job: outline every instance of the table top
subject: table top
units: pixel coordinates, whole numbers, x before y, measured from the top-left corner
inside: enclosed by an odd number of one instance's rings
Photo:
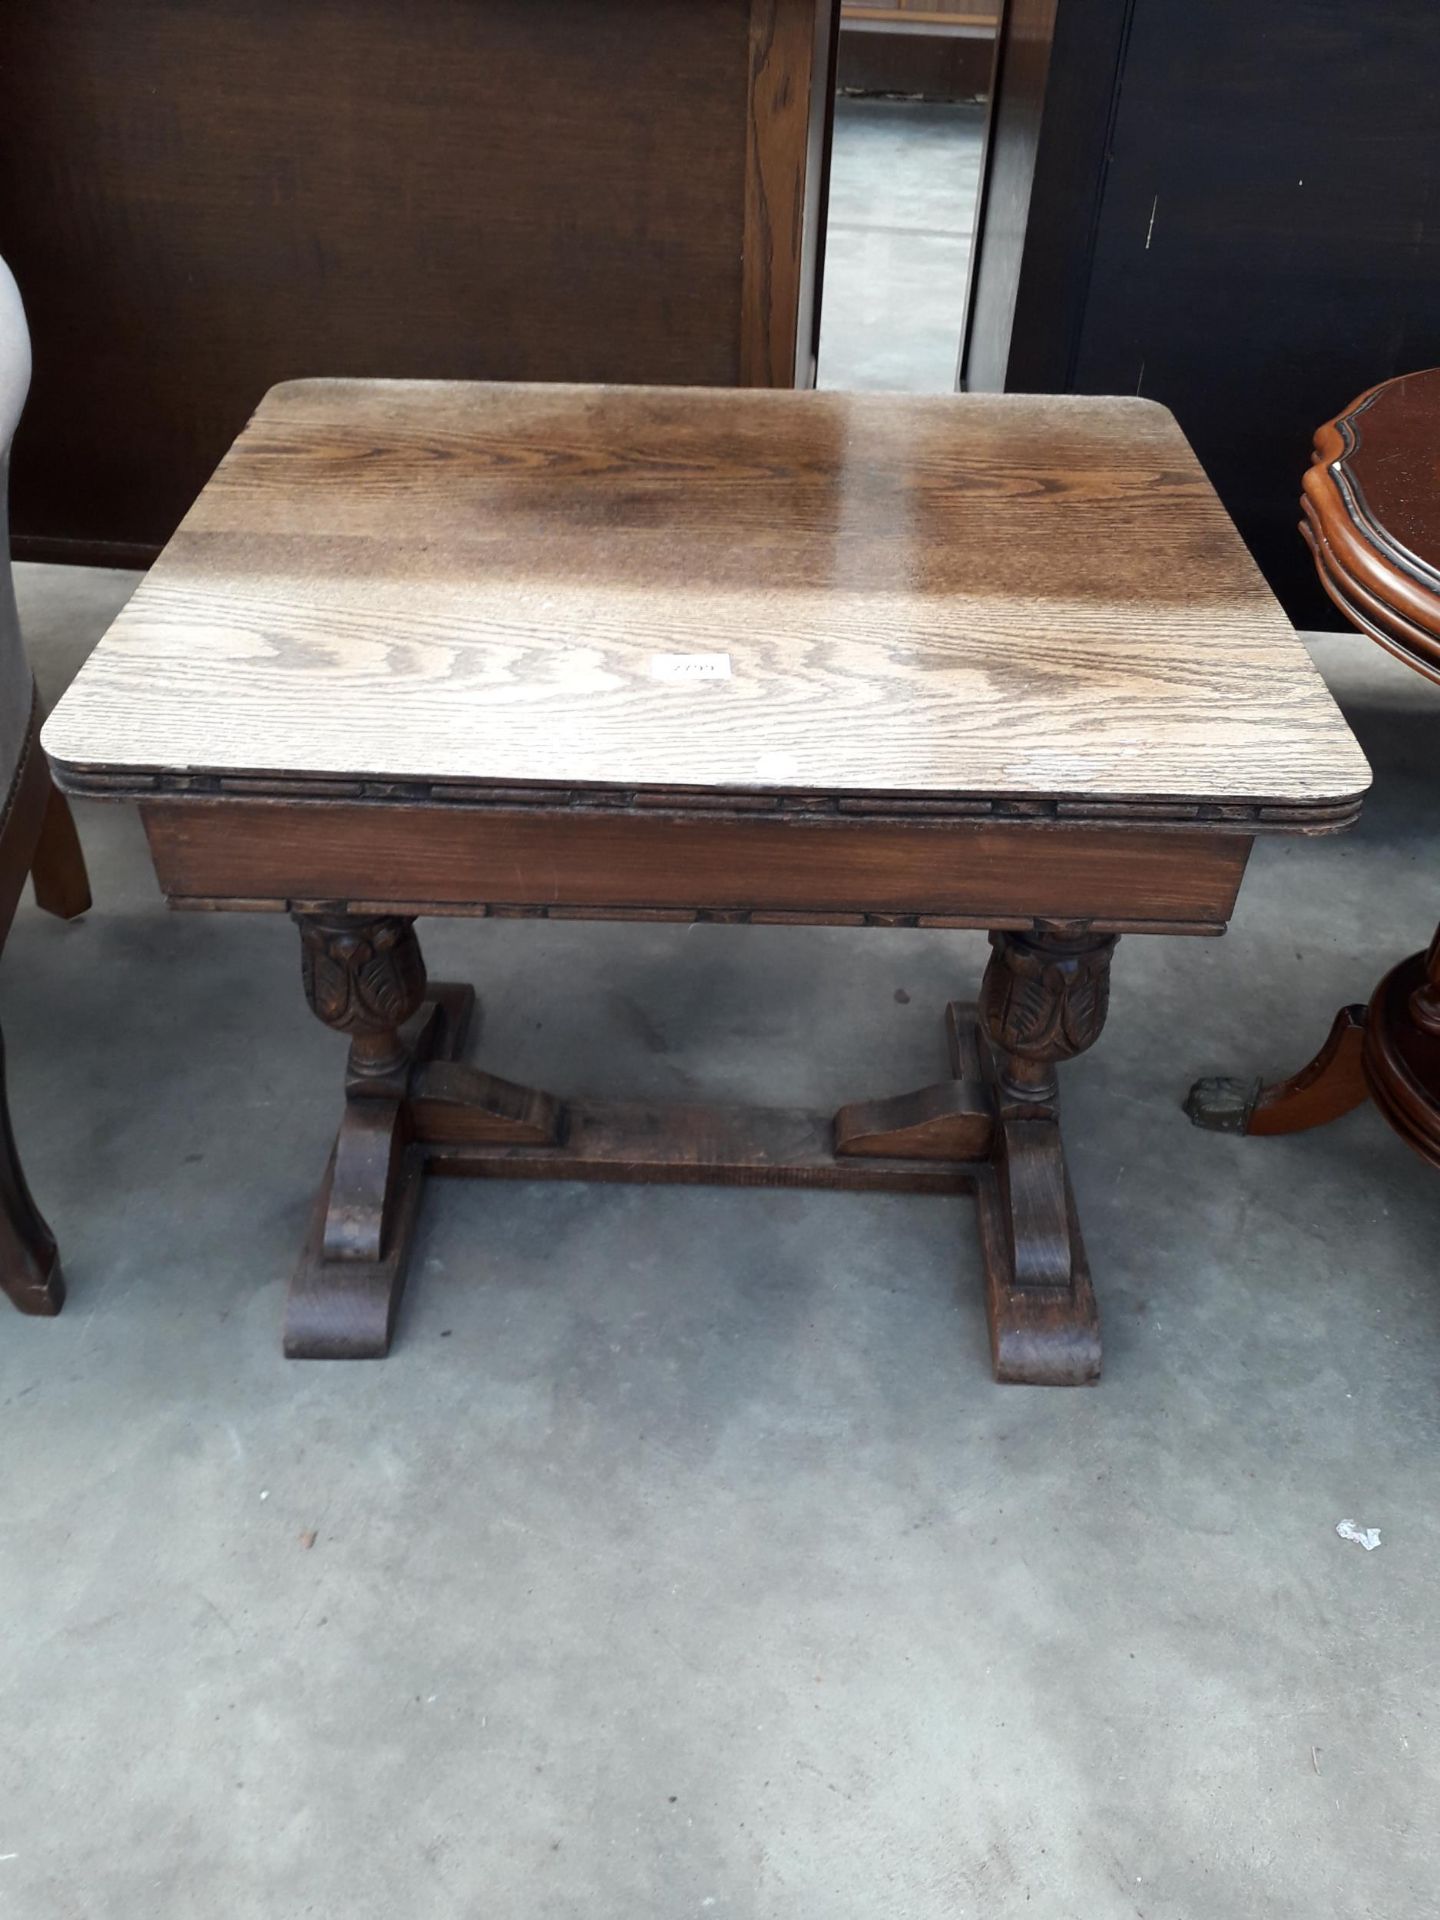
[[[356,791],[378,798],[485,790],[871,796],[925,806],[1009,803],[1136,811],[1257,808],[1299,822],[1353,809],[1370,776],[1361,752],[1166,409],[1140,399],[886,395],[326,380],[288,383],[271,392],[46,726],[45,743],[66,785],[140,794],[270,779],[301,795]]]
[[[1440,373],[1439,369],[1394,378],[1371,389],[1316,432],[1314,460],[1302,483],[1302,527],[1324,585],[1348,619],[1431,680],[1440,680]]]
[[[1433,592],[1440,596],[1440,368],[1391,379],[1370,390],[1334,423],[1342,448],[1332,463],[1347,507],[1357,526],[1380,548],[1417,576]]]

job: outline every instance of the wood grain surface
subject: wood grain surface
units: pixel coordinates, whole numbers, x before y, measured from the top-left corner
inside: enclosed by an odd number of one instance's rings
[[[353,777],[595,790],[890,796],[1266,805],[1333,816],[1369,784],[1360,751],[1165,409],[1136,399],[867,396],[415,382],[304,381],[275,388],[47,725],[44,742],[64,774],[148,793],[205,773],[266,775],[306,788]],[[661,656],[723,656],[729,677],[664,679]]]

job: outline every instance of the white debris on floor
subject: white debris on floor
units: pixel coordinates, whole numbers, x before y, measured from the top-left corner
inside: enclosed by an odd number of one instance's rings
[[[1381,1545],[1381,1536],[1378,1528],[1359,1529],[1353,1519],[1341,1519],[1336,1526],[1336,1532],[1341,1538],[1355,1543],[1361,1546],[1368,1552],[1373,1551]]]

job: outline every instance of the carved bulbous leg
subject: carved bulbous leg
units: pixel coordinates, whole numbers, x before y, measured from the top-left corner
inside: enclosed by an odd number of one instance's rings
[[[302,947],[302,974],[307,1001],[318,1019],[351,1037],[350,1074],[359,1081],[389,1079],[407,1064],[408,1050],[399,1030],[420,1008],[426,989],[426,971],[412,920],[396,916],[365,917],[298,910],[293,916],[299,928]]]
[[[1053,1102],[1057,1091],[1056,1066],[1088,1049],[1099,1037],[1108,1011],[1110,966],[1118,936],[999,932],[990,935],[993,952],[981,986],[980,1019],[1000,1061],[1002,1089],[1023,1106]]]
[[[1063,1155],[1057,1114],[1057,1065],[1088,1049],[1099,1037],[1108,1010],[1109,970],[1117,936],[1062,932],[1028,933],[996,932],[980,995],[979,1022],[988,1048],[998,1111],[992,1183],[981,1190],[981,1220],[993,1356],[997,1379],[1038,1384],[1080,1384],[1097,1379],[1101,1363],[1098,1318]]]

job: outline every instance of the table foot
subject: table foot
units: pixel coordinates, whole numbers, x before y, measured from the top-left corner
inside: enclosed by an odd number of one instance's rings
[[[1098,1312],[1058,1133],[1026,1140],[1023,1130],[1038,1123],[1022,1123],[1006,1130],[1006,1149],[992,1173],[978,1186],[977,1199],[993,1372],[1000,1383],[1057,1386],[1089,1385],[1100,1377],[1102,1353]]]
[[[1183,1107],[1195,1126],[1208,1130],[1246,1135],[1278,1135],[1299,1132],[1322,1126],[1361,1105],[1369,1097],[1363,1064],[1367,1015],[1364,1006],[1355,1005],[1341,1009],[1320,1052],[1307,1065],[1287,1079],[1271,1084],[1223,1077],[1203,1078],[1192,1085]]]
[[[291,1280],[284,1325],[283,1352],[290,1359],[381,1359],[389,1352],[424,1186],[424,1162],[414,1149],[405,1149],[386,1188],[383,1237],[377,1258],[327,1256],[324,1245],[326,1226],[333,1216],[334,1177],[339,1153],[333,1153],[326,1169],[299,1264]]]

